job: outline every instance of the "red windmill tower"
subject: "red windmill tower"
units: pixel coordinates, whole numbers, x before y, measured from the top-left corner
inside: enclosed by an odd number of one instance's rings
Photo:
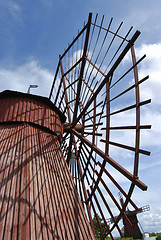
[[[147,206],[141,207],[139,208],[132,211],[131,212],[128,208],[125,212],[127,218],[123,217],[124,231],[124,237],[133,237],[134,239],[138,239],[138,238],[142,239],[143,238],[143,234],[140,229],[139,224],[137,217],[137,214],[140,213],[145,212],[150,210],[150,209],[149,205],[145,205]],[[124,203],[124,201],[122,196],[119,192],[119,196],[122,207]]]
[[[135,210],[139,209],[132,200],[132,194],[136,186],[144,191],[148,187],[138,179],[139,154],[149,155],[149,152],[140,148],[140,136],[142,129],[150,129],[149,125],[140,125],[140,109],[150,102],[150,100],[140,101],[139,92],[139,86],[148,79],[148,75],[141,80],[138,75],[138,65],[144,58],[137,60],[135,56],[134,43],[140,34],[139,30],[132,34],[132,27],[127,33],[121,32],[123,22],[119,25],[117,29],[113,30],[113,19],[110,20],[108,25],[104,25],[104,15],[100,20],[97,14],[93,19],[91,12],[87,22],[62,55],[60,55],[49,99],[28,94],[7,91],[0,94],[1,111],[0,115],[1,145],[1,173],[0,177],[1,181],[1,204],[0,239],[95,239],[95,232],[92,218],[95,216],[103,240],[108,235],[113,239],[112,230],[116,229],[123,237],[119,224],[121,217],[127,218],[126,209],[129,203]],[[115,197],[119,190],[123,195],[125,200],[122,205]],[[102,229],[98,216],[99,214],[104,223],[106,232]],[[109,217],[113,219],[113,223],[110,227],[105,220]]]
[[[126,237],[133,237],[135,239],[142,239],[143,237],[143,230],[142,232],[139,226],[139,222],[137,218],[137,214],[140,213],[145,212],[150,210],[150,209],[149,205],[145,205],[147,206],[141,207],[132,211],[130,211],[127,207],[127,209],[124,214],[122,218],[124,227],[123,229],[124,233],[123,236]],[[121,205],[122,207],[124,204],[124,202],[123,197],[121,193],[119,193],[119,197]],[[113,224],[113,220],[114,219],[111,218],[107,219],[107,223],[110,225],[111,224]],[[113,218],[116,219],[117,219],[117,217]]]

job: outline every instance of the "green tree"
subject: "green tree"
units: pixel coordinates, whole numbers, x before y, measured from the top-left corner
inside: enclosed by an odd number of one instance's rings
[[[104,219],[100,219],[102,218],[97,214],[97,219],[96,216],[94,216],[93,221],[95,232],[96,234],[96,238],[101,239],[102,235],[101,237],[101,233],[99,225],[97,221],[98,218],[104,237],[105,236],[108,234],[108,231],[103,220]]]
[[[157,238],[155,239],[160,240],[161,240],[161,233],[159,233],[158,235],[157,233]]]
[[[151,237],[156,236],[156,234],[154,233],[149,233],[150,238]]]
[[[150,233],[149,236],[151,237],[155,236],[156,238],[156,240],[161,240],[161,233]]]

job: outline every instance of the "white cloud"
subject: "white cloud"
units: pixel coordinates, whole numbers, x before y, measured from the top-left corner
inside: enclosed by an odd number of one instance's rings
[[[137,3],[133,5],[133,6],[128,12],[127,10],[127,14],[124,18],[125,25],[126,23],[131,24],[136,28],[140,29],[142,33],[143,32],[151,32],[155,30],[159,30],[161,26],[160,21],[157,20],[160,18],[160,8],[159,6],[160,2],[155,1],[155,4],[151,4],[151,2],[146,2],[147,4],[143,1],[141,1],[139,2],[139,6],[138,8]],[[154,12],[155,14],[153,14]],[[153,16],[155,15],[155,17]],[[152,38],[153,40],[153,37]]]
[[[49,96],[49,94],[52,82],[53,76],[47,69],[43,69],[38,63],[36,60],[32,59],[31,58],[28,62],[20,66],[16,67],[13,69],[0,68],[0,89],[1,91],[6,90],[12,90],[16,91],[27,92],[27,90],[30,84],[37,84],[39,88],[32,90],[31,89],[31,93],[40,95],[45,96]]]
[[[161,120],[161,113],[157,110],[152,109],[154,108],[148,108],[150,109],[146,110],[142,116],[141,121],[142,124],[151,124],[152,126],[151,130],[143,130],[142,129],[143,133],[141,136],[141,145],[144,146],[151,147],[154,151],[154,147],[160,147],[161,145],[161,124],[160,126]]]
[[[20,4],[15,1],[8,0],[4,1],[2,1],[0,0],[0,20],[2,24],[2,30],[1,28],[2,34],[2,35],[7,33],[5,32],[10,32],[11,26],[13,27],[17,27],[17,24],[21,26],[23,23],[23,19],[22,10]],[[2,31],[3,29],[4,31],[4,32]],[[8,41],[10,39],[9,37]]]
[[[149,75],[149,79],[145,82],[140,85],[140,95],[141,101],[149,99],[153,100],[152,101],[150,105],[144,106],[141,107],[141,124],[148,124],[152,125],[152,129],[150,130],[141,130],[141,146],[145,146],[153,148],[161,145],[161,124],[160,126],[161,118],[161,114],[160,110],[161,104],[161,93],[160,95],[161,83],[161,43],[159,42],[160,43],[152,44],[144,44],[140,47],[135,49],[137,50],[136,51],[137,59],[139,59],[145,54],[146,54],[146,58],[140,63],[138,67],[139,71],[139,78],[140,80],[146,76]],[[131,61],[130,53],[125,57],[124,61],[124,65]],[[126,120],[129,121],[130,119],[127,114],[127,116]]]
[[[140,85],[140,90],[141,100],[149,99],[150,98],[152,99],[152,103],[153,105],[158,104],[156,105],[161,105],[161,93],[160,95],[161,84],[161,42],[153,44],[144,44],[140,47],[135,49],[136,51],[137,60],[141,58],[142,56],[146,54],[146,58],[138,65],[139,73],[139,78],[140,80],[146,76],[149,75],[149,79],[147,81]],[[131,62],[131,58],[130,51],[125,57],[123,61],[124,66],[125,64],[126,66],[128,62]]]
[[[140,73],[139,71],[140,78],[144,77],[148,74],[150,76],[149,83],[145,85],[145,84],[142,85],[141,90],[141,96],[144,100],[146,98],[150,98],[152,99],[152,103],[155,104],[161,105],[161,93],[160,95],[161,84],[161,43],[156,43],[158,44],[151,44],[147,45],[145,44],[140,47],[141,48],[136,49],[136,52],[138,56],[139,57],[143,56],[146,53],[147,56],[142,63],[141,66]]]
[[[44,6],[52,7],[54,5],[54,1],[52,0],[41,0],[42,4],[46,5]]]
[[[156,43],[158,44],[144,44],[139,48],[136,49],[136,53],[139,58],[142,56],[146,53],[147,56],[142,63],[140,69],[139,73],[140,79],[146,76],[147,75],[149,75],[149,79],[147,83],[143,83],[140,88],[141,96],[141,100],[143,100],[151,98],[152,102],[150,107],[149,108],[143,107],[143,113],[141,119],[142,124],[147,124],[147,122],[152,125],[152,130],[150,131],[144,131],[143,139],[141,139],[141,143],[144,145],[151,146],[160,146],[161,144],[161,124],[160,126],[161,118],[160,108],[161,106],[161,93],[160,95],[161,83],[161,43]]]
[[[140,170],[150,169],[149,168],[151,169],[153,167],[161,167],[161,161],[156,161],[153,163],[151,163],[147,165],[143,164],[145,165],[141,165]]]
[[[8,6],[11,12],[14,13],[20,12],[21,8],[20,7],[17,3],[14,3],[10,1],[9,3],[8,1]]]
[[[21,9],[20,5],[15,2],[8,0],[4,1],[0,1],[0,5],[5,9],[13,16],[15,17],[16,15],[20,13]]]
[[[144,213],[140,216],[139,217],[144,229],[144,231],[151,232],[155,232],[160,231],[161,221],[161,207],[156,207],[153,212],[149,211],[151,212]]]

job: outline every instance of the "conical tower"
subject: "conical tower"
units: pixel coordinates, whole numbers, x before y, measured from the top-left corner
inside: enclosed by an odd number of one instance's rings
[[[0,167],[1,171],[0,180],[0,195],[1,199],[0,204],[0,239],[91,239],[95,239],[81,202],[61,149],[62,136],[63,132],[63,125],[65,118],[63,114],[46,98],[36,96],[12,91],[5,91],[0,94],[0,104],[1,108],[0,117]]]

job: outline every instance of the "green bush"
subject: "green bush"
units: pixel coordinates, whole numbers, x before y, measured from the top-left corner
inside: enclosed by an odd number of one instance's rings
[[[129,238],[117,238],[114,240],[133,240],[133,238],[131,237]],[[106,237],[105,240],[111,240],[111,238],[110,237]],[[137,240],[143,240],[141,239],[134,239]],[[99,240],[100,240],[100,238],[96,239]],[[161,240],[160,238],[159,240]]]
[[[150,237],[154,237],[155,235],[156,239],[157,240],[161,240],[161,233],[156,233],[158,234],[154,233],[150,233],[149,235]]]
[[[157,233],[157,238],[155,239],[160,240],[161,240],[161,233],[159,233],[158,235]]]
[[[131,237],[129,238],[116,238],[116,240],[133,240],[133,238]],[[111,240],[111,238],[110,237],[106,237],[105,240]],[[134,239],[137,240],[143,240],[141,239]],[[159,240],[161,240],[160,238]]]

